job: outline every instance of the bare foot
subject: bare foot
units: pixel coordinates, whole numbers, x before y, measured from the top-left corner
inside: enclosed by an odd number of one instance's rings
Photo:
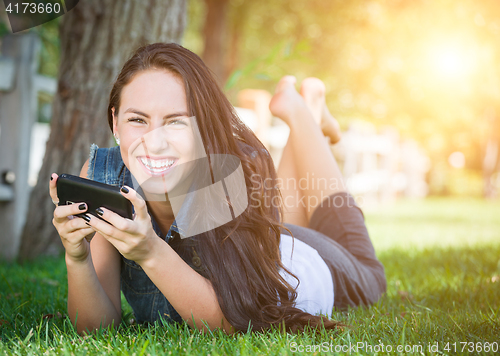
[[[318,125],[321,125],[323,104],[325,104],[325,87],[324,83],[320,80],[313,77],[309,77],[302,81],[300,90],[300,94],[304,99],[314,118]]]
[[[300,95],[295,89],[296,79],[294,76],[284,76],[278,83],[274,95],[271,100],[269,106],[270,111],[275,116],[285,121],[290,127],[297,112],[302,111],[306,113],[309,113],[306,103]]]
[[[300,93],[304,99],[315,120],[321,128],[324,135],[330,139],[330,143],[333,144],[337,143],[341,137],[340,127],[337,121],[330,113],[325,102],[325,85],[319,78],[310,77],[303,80],[301,84]]]

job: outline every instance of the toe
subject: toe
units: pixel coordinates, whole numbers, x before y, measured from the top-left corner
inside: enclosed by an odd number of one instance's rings
[[[287,76],[282,77],[278,83],[276,89],[276,93],[280,92],[291,86],[294,87],[295,87],[296,81],[296,77],[291,75],[287,75]]]
[[[324,96],[326,90],[325,87],[324,83],[320,79],[313,77],[308,77],[303,80],[301,84],[300,92],[303,97],[307,97],[312,96],[316,97],[319,96]]]

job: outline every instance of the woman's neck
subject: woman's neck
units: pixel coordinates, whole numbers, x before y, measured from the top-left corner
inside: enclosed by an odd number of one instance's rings
[[[175,218],[171,205],[169,201],[148,201],[147,204],[149,210],[151,214],[154,218],[158,225],[161,231],[163,236],[165,236],[170,228]]]
[[[146,198],[148,208],[150,212],[159,226],[163,236],[165,236],[175,219],[174,211],[169,199],[169,195],[175,197],[186,195],[188,192],[193,180],[193,174],[190,174],[170,192],[163,195],[153,194],[143,191]]]

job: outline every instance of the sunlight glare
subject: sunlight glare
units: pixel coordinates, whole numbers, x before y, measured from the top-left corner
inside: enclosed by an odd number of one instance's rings
[[[448,45],[440,45],[431,50],[431,60],[434,71],[441,76],[450,79],[462,79],[470,74],[473,68],[473,54],[472,52],[458,46]]]

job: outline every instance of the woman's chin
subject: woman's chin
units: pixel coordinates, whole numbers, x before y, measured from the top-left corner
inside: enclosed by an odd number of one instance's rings
[[[165,195],[169,193],[170,187],[160,178],[152,178],[144,180],[142,183],[139,184],[143,192],[149,196],[157,195],[162,196],[164,200],[165,199]]]
[[[183,182],[187,183],[184,172],[184,169],[178,169],[170,170],[166,175],[146,174],[142,169],[135,169],[132,173],[140,187],[147,197],[150,197],[155,200],[164,200],[168,199],[168,195],[175,196],[185,194],[186,192],[182,193],[184,185]],[[135,167],[139,168],[143,167]]]

